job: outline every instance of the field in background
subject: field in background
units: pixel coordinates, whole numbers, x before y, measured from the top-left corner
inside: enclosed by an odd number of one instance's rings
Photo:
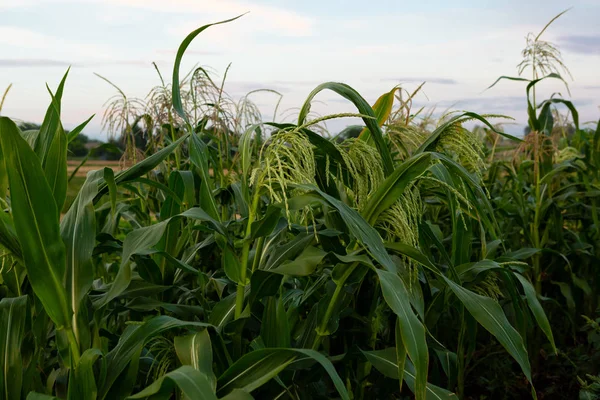
[[[63,211],[68,210],[84,182],[89,171],[100,169],[106,167],[110,167],[116,172],[120,170],[120,161],[104,160],[88,160],[83,166],[79,168],[73,178],[68,182],[67,195]],[[73,159],[67,161],[67,174],[69,178],[81,163],[81,160]]]

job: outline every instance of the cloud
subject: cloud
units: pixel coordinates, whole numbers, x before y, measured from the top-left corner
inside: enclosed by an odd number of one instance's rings
[[[434,102],[415,101],[412,107],[435,107],[439,109],[465,110],[469,111],[491,113],[500,113],[508,111],[514,112],[524,110],[526,106],[526,99],[521,96],[496,96],[492,97],[479,97],[459,98]]]
[[[68,62],[56,60],[44,59],[0,59],[0,68],[5,67],[11,68],[12,67],[68,67],[73,64]]]
[[[225,89],[228,93],[235,94],[245,94],[251,91],[265,89],[269,90],[273,90],[281,93],[290,92],[290,88],[282,85],[274,85],[270,83],[263,82],[247,81],[226,81],[225,85]]]
[[[185,53],[187,55],[211,56],[219,56],[225,54],[221,51],[209,51],[195,50],[191,50],[187,49]],[[174,56],[178,53],[177,52],[176,50],[163,49],[160,49],[156,50],[157,55],[158,54],[163,54],[167,55]]]
[[[97,58],[110,58],[111,49],[105,46],[88,43],[84,43],[56,37],[40,33],[24,28],[9,26],[0,26],[0,44],[4,44],[13,47],[19,48],[19,50],[25,49],[33,49],[41,51],[46,51],[51,48],[53,52],[64,54],[76,54],[81,57]]]
[[[385,82],[408,83],[419,83],[426,82],[430,84],[434,84],[455,85],[459,83],[459,82],[453,79],[440,77],[403,77],[401,78],[387,78],[381,79],[381,82]]]
[[[526,98],[522,96],[494,96],[492,97],[479,97],[459,98],[451,100],[446,100],[434,103],[418,101],[413,104],[414,107],[422,107],[420,106],[430,107],[434,106],[439,109],[463,110],[491,114],[495,113],[506,114],[510,116],[514,116],[526,110]],[[582,97],[572,100],[576,107],[583,107],[591,105],[595,103],[596,99]],[[564,107],[559,105],[559,108]]]
[[[558,40],[565,50],[576,53],[588,55],[600,55],[600,35],[591,36],[575,35],[560,36]]]
[[[216,18],[230,18],[251,11],[247,16],[238,21],[236,25],[244,24],[244,33],[252,31],[276,33],[281,36],[311,36],[314,23],[313,19],[285,9],[251,2],[231,0],[208,1],[186,0],[173,0],[169,1],[159,0],[90,0],[95,2],[110,3],[117,6],[134,8],[166,13],[175,13],[196,14],[201,17],[200,21],[212,21]],[[182,32],[189,33],[188,24],[179,24],[179,28],[175,27],[171,31],[179,36]],[[195,28],[199,27],[202,23],[195,22]]]
[[[132,66],[138,67],[143,66],[150,66],[150,62],[135,60],[111,60],[71,62],[61,60],[45,59],[0,59],[0,68],[10,68],[33,67],[77,67],[86,68],[111,65]]]
[[[275,80],[277,81],[272,81],[273,84],[278,85],[302,86],[316,86],[324,82],[320,81],[304,81],[284,80]]]

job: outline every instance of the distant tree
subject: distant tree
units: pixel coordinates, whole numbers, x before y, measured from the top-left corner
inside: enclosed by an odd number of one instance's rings
[[[18,124],[19,129],[22,131],[35,130],[39,130],[41,126],[38,124],[33,123],[29,122],[22,122]]]
[[[85,145],[89,142],[89,138],[84,134],[78,134],[78,136],[73,139],[68,145],[68,155],[76,157],[83,157],[87,155],[89,150]]]

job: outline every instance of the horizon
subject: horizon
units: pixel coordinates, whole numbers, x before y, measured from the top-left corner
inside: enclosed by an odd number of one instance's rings
[[[168,82],[177,48],[188,33],[200,26],[249,12],[236,22],[207,29],[192,43],[183,59],[182,72],[186,72],[197,64],[213,68],[221,78],[228,64],[232,62],[224,90],[237,99],[253,89],[275,89],[283,94],[281,110],[300,107],[311,90],[324,81],[339,81],[351,85],[372,105],[381,94],[399,84],[410,92],[425,80],[424,91],[416,97],[414,108],[459,109],[489,114],[503,114],[515,118],[514,124],[506,127],[508,133],[521,133],[526,124],[524,84],[516,82],[501,82],[492,89],[484,90],[501,75],[515,76],[528,32],[539,32],[548,21],[565,8],[557,1],[535,1],[524,5],[515,1],[484,5],[467,1],[403,5],[385,0],[377,10],[363,9],[358,1],[318,3],[312,0],[300,4],[290,1],[225,1],[200,3],[192,0],[177,0],[167,4],[158,0],[24,0],[20,1],[0,0],[0,93],[12,83],[1,114],[27,122],[41,123],[50,100],[45,84],[54,90],[67,69],[71,65],[63,99],[62,116],[65,128],[71,129],[96,113],[84,133],[91,139],[108,140],[101,128],[103,105],[117,91],[93,73],[98,73],[115,83],[130,97],[144,98],[152,87],[161,83],[151,62],[155,62]],[[540,86],[538,98],[546,98],[559,91],[578,108],[581,122],[598,121],[600,101],[600,28],[596,22],[600,12],[600,5],[590,0],[572,1],[573,8],[551,25],[542,38],[557,44],[574,79],[567,78],[571,96],[558,81]],[[314,110],[322,114],[354,112],[352,105],[328,92],[318,95]],[[254,98],[265,119],[271,119],[277,98],[262,92]],[[350,118],[327,124],[333,133],[355,122]],[[542,5],[544,10],[533,19],[526,16]]]

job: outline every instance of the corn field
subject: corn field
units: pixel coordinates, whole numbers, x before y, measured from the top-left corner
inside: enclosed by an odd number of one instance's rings
[[[583,124],[572,102],[557,95],[545,100],[536,99],[536,86],[549,79],[563,81],[567,70],[556,47],[541,40],[542,33],[528,36],[518,77],[501,77],[495,84],[522,85],[527,99],[528,133],[523,137],[510,136],[492,121],[500,116],[461,111],[437,115],[413,108],[414,93],[395,87],[371,104],[346,83],[328,82],[315,87],[298,110],[292,123],[265,120],[250,95],[235,101],[207,69],[196,68],[185,77],[179,69],[188,45],[206,29],[226,29],[236,18],[199,28],[188,35],[178,49],[170,84],[162,78],[146,100],[130,99],[120,90],[107,102],[104,124],[109,133],[122,136],[128,145],[119,168],[92,169],[71,205],[67,203],[67,144],[85,129],[89,119],[66,135],[61,122],[61,100],[68,72],[55,90],[40,130],[22,132],[10,118],[0,116],[0,359],[0,397],[7,399],[359,399],[600,398],[600,225],[598,212],[600,189],[600,124]],[[318,116],[310,110],[314,97],[326,90],[346,100],[351,113]],[[363,124],[331,137],[325,129],[328,119],[359,117]],[[135,146],[139,135],[146,139],[146,151]]]

